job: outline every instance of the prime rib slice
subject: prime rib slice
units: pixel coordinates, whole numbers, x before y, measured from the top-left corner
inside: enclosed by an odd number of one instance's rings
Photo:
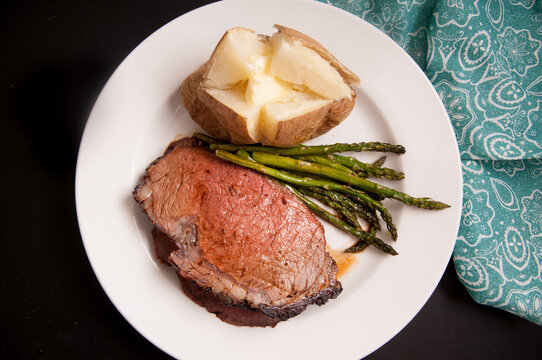
[[[215,296],[212,291],[208,291],[200,286],[194,281],[184,278],[178,273],[183,292],[193,301],[197,304],[203,307],[209,312],[215,314],[218,318],[227,323],[239,326],[262,327],[275,327],[280,319],[267,316],[261,310],[234,306],[226,305]],[[167,266],[169,265],[169,257],[172,252],[178,249],[174,241],[161,232],[156,227],[152,229],[152,235],[154,246],[155,255],[160,261]]]
[[[337,278],[337,266],[327,251],[323,227],[307,208],[288,190],[272,180],[251,170],[221,160],[208,150],[197,145],[197,140],[189,137],[171,144],[163,155],[150,164],[142,182],[134,191],[134,198],[156,228],[170,238],[172,243],[167,261],[177,269],[179,275],[210,291],[225,304],[258,309],[268,316],[284,320],[303,312],[307,305],[314,303],[320,305],[337,296],[343,289]]]

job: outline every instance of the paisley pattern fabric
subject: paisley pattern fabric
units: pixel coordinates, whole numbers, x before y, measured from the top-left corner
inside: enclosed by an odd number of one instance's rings
[[[532,0],[325,0],[323,1],[359,16],[380,29],[406,50],[424,71],[433,84],[447,110],[455,131],[461,154],[464,182],[464,194],[462,218],[453,258],[459,280],[464,284],[475,301],[511,312],[542,326],[542,65],[540,57],[542,53],[542,2]]]

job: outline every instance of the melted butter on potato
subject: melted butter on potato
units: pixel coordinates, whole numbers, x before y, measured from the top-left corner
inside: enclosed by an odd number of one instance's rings
[[[262,105],[277,98],[281,97],[287,89],[287,84],[283,83],[277,78],[270,74],[270,67],[271,57],[268,55],[254,55],[248,58],[250,59],[248,65],[250,73],[245,92],[246,101],[250,104],[257,105]]]
[[[249,78],[246,89],[245,94],[246,101],[251,104],[258,105],[262,105],[268,102],[281,97],[281,96],[287,89],[287,87],[281,84],[279,80],[273,76],[268,74],[257,74],[259,75],[254,75]]]
[[[207,131],[223,140],[239,143],[259,143],[278,146],[292,146],[325,132],[340,123],[350,112],[354,105],[355,93],[350,84],[357,84],[359,79],[318,43],[305,35],[294,30],[276,25],[279,31],[271,36],[260,35],[247,28],[234,28],[227,31],[218,44],[208,62],[185,80],[181,90],[184,103],[191,117]]]

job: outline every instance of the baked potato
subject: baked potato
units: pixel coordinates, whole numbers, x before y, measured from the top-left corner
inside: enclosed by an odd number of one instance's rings
[[[258,34],[249,29],[238,27],[228,30],[222,37],[208,61],[186,78],[181,86],[181,95],[185,106],[192,119],[206,131],[220,140],[240,144],[261,143],[265,145],[286,147],[293,146],[327,132],[345,119],[354,107],[356,94],[351,85],[359,85],[360,81],[356,75],[342,64],[320,44],[311,38],[295,30],[275,24],[277,32],[270,36]]]

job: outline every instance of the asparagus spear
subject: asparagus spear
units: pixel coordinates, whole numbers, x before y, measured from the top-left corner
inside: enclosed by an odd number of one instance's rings
[[[344,252],[349,253],[357,253],[363,251],[369,244],[366,242],[362,240],[358,240],[355,244],[345,250]],[[369,232],[371,235],[375,236],[376,232],[375,228],[373,227],[372,227]]]
[[[374,165],[362,162],[353,157],[349,157],[335,154],[328,154],[327,157],[329,159],[345,166],[355,171],[356,172],[361,171],[369,176],[378,177],[382,177],[391,180],[399,180],[404,179],[405,176],[403,172],[400,172],[389,168],[385,168],[374,166]]]
[[[357,213],[364,219],[368,221],[371,225],[371,226],[377,230],[381,230],[380,224],[375,212],[367,207],[359,203],[355,202],[347,196],[343,194],[333,191],[326,190],[319,188],[310,188],[310,190],[317,193],[324,194],[334,201],[335,201],[341,204],[346,208]]]
[[[311,190],[307,188],[300,188],[296,189],[303,194],[314,198],[320,201],[336,210],[338,214],[350,225],[361,230],[363,230],[360,225],[354,213],[353,213],[339,202],[335,201],[329,197],[322,193],[316,192]]]
[[[242,149],[238,150],[236,153],[237,157],[238,156],[248,160],[252,162],[255,162],[254,158],[253,160],[249,153]]]
[[[295,147],[287,148],[282,148],[258,145],[245,145],[223,144],[211,144],[211,150],[223,150],[232,152],[243,149],[249,152],[255,151],[273,154],[290,156],[313,155],[351,151],[367,151],[390,152],[400,154],[405,153],[405,148],[401,145],[396,145],[378,142],[362,142],[358,143],[338,143],[330,145],[317,145],[315,146],[299,145]]]
[[[348,197],[339,193],[334,193],[344,198],[344,203],[358,213],[362,217],[367,220],[370,224],[378,230],[381,229],[379,221],[375,211],[370,209],[362,203],[355,202]]]
[[[302,156],[298,157],[298,159],[312,162],[332,167],[338,170],[345,171],[346,173],[353,174],[354,172],[349,168],[345,166],[338,162],[336,162],[331,159],[320,156],[314,155],[305,155],[307,156]]]
[[[197,133],[193,133],[193,137],[194,137],[205,142],[209,144],[221,144],[221,142],[214,138],[205,134],[196,132]]]
[[[354,228],[319,206],[307,198],[291,185],[283,184],[287,187],[310,209],[319,216],[338,228],[343,230],[359,239],[364,241],[391,255],[398,255],[398,253],[389,245],[384,242],[380,239],[374,236],[372,236],[367,232]]]
[[[367,248],[369,244],[366,242],[362,240],[358,240],[355,244],[348,248],[343,251],[346,253],[358,253],[366,249]]]
[[[380,158],[373,162],[372,166],[382,167],[382,166],[384,163],[387,157],[384,155],[385,156],[381,156]]]
[[[252,169],[261,173],[293,185],[307,187],[320,187],[328,190],[332,190],[351,195],[357,199],[366,203],[369,208],[378,210],[384,221],[385,221],[393,239],[397,239],[397,231],[391,216],[383,204],[375,200],[368,195],[359,190],[353,189],[348,186],[325,180],[317,180],[290,174],[284,172],[236,155],[223,150],[216,150],[215,153],[218,157],[234,163],[238,165]],[[253,155],[252,159],[255,160]]]
[[[264,153],[255,151],[252,155],[253,159],[259,163],[266,165],[283,169],[306,172],[312,174],[320,175],[360,188],[369,192],[377,194],[400,201],[408,205],[414,206],[426,209],[435,210],[443,209],[449,207],[449,205],[426,198],[419,198],[413,197],[407,194],[364,179],[327,166],[278,155]]]
[[[396,227],[393,222],[392,217],[385,206],[380,202],[374,199],[370,196],[366,194],[361,191],[354,189],[350,189],[350,192],[344,191],[340,191],[350,195],[354,195],[355,198],[373,210],[377,210],[382,218],[386,224],[386,226],[391,235],[393,240],[397,240],[398,236]]]

